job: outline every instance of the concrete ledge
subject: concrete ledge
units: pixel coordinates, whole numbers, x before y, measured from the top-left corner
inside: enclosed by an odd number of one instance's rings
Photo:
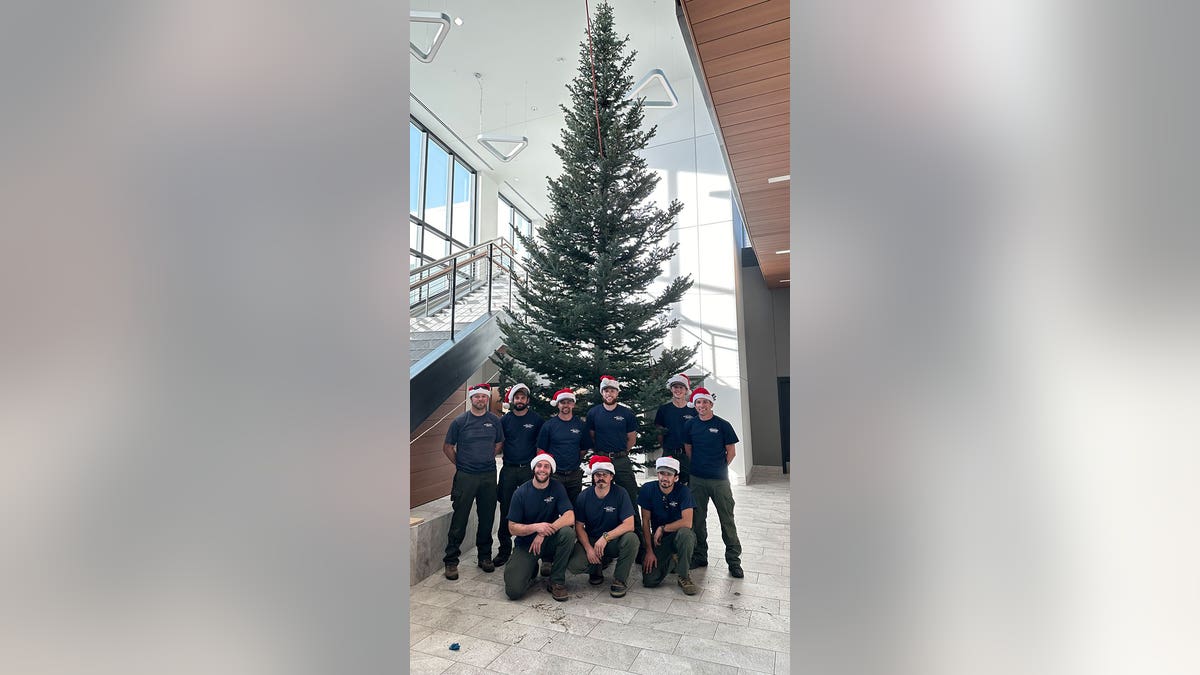
[[[778,478],[784,475],[782,467],[772,466],[754,465],[751,470],[750,476],[746,479],[746,484],[752,484],[758,480],[773,478]]]
[[[410,510],[410,586],[443,569],[443,560],[452,514],[451,497],[446,496]],[[467,563],[473,565],[476,557],[477,516],[474,507],[470,514],[460,557],[460,564]],[[498,502],[495,506],[497,512],[494,522],[499,526]],[[492,554],[496,554],[496,547],[494,543]]]

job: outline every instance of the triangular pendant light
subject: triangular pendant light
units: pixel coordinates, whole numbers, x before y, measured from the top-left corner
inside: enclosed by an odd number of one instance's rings
[[[630,100],[635,100],[643,95],[643,90],[655,83],[659,83],[666,98],[652,99],[647,97],[643,104],[647,108],[675,108],[678,104],[678,98],[662,70],[657,68],[651,70],[639,80],[630,91],[626,98]]]
[[[428,50],[424,50],[410,40],[410,51],[419,60],[426,63],[431,63],[451,27],[451,17],[445,13],[439,12],[412,10],[410,14],[410,24],[420,24],[425,23],[437,25],[437,31]]]
[[[509,162],[519,154],[528,144],[528,138],[525,136],[516,136],[492,134],[479,134],[476,138],[478,142],[498,159],[503,162]],[[497,144],[515,144],[507,153],[501,151]]]

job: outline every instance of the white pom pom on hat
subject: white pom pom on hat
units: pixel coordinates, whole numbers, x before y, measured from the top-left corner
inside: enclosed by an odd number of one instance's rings
[[[693,391],[688,406],[694,407],[695,401],[702,399],[707,400],[715,404],[715,398],[706,388],[698,387]]]

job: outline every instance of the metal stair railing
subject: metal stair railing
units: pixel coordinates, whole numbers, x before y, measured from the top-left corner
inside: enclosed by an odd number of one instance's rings
[[[427,329],[429,324],[438,325],[441,321],[431,322],[427,320],[443,313],[448,313],[449,340],[454,340],[456,332],[460,305],[475,293],[487,289],[486,313],[490,314],[496,307],[504,307],[513,313],[513,285],[528,283],[528,269],[518,259],[518,253],[510,243],[502,238],[497,238],[420,267],[410,270],[410,329],[423,319]],[[496,306],[495,287],[503,281],[507,288],[507,297]]]

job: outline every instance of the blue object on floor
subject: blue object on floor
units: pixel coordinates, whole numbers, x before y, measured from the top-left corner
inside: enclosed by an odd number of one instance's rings
[[[460,644],[456,642],[457,643],[452,643],[449,648],[451,650],[456,651],[460,650]]]

